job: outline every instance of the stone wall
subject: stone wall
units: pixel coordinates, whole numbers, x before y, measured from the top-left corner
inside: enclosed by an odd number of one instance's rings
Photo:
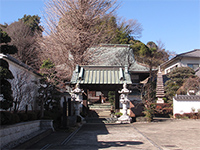
[[[35,120],[37,121],[32,121],[20,123],[12,125],[6,126],[1,126],[0,131],[0,139],[1,144],[0,145],[0,149],[5,146],[12,142],[19,140],[19,139],[32,134],[37,132],[41,130],[45,130],[43,131],[50,129],[54,130],[52,120]]]

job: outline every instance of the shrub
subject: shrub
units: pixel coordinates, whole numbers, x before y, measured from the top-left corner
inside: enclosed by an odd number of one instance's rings
[[[11,112],[2,111],[1,113],[0,111],[1,115],[1,120],[0,124],[3,125],[8,125],[20,122],[20,120],[17,114],[9,113]]]
[[[182,116],[181,114],[175,114],[175,118],[179,119],[183,117]]]
[[[20,121],[20,119],[18,115],[16,114],[12,114],[13,119],[13,123],[19,123]]]
[[[175,114],[175,118],[180,119],[200,119],[198,115],[198,113],[183,113],[185,114],[180,115],[182,114]]]
[[[168,117],[172,116],[173,112],[173,110],[171,106],[171,104],[167,104],[166,103],[162,104],[156,104],[155,111],[154,113],[156,117]]]
[[[153,120],[154,113],[154,110],[151,108],[145,108],[145,111],[142,112],[145,114],[145,117],[149,123],[150,122]]]
[[[27,112],[28,118],[29,121],[34,120],[38,119],[37,118],[37,114],[33,112],[29,112],[28,114]]]
[[[117,112],[116,111],[115,116],[119,117],[123,115],[121,112]]]
[[[20,119],[21,122],[26,121],[28,121],[28,115],[24,113],[18,113],[18,115]]]
[[[10,112],[6,112],[2,111],[1,114],[1,125],[10,124],[11,120],[12,116],[11,118],[11,113]]]

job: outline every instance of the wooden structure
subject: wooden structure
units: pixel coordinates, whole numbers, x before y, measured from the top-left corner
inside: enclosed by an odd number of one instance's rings
[[[129,45],[125,44],[103,44],[89,49],[95,51],[94,62],[87,66],[77,66],[74,71],[72,76],[71,83],[72,88],[78,81],[80,83],[80,87],[86,92],[87,97],[83,95],[83,100],[89,100],[92,102],[98,102],[100,103],[103,98],[104,102],[108,96],[108,91],[115,91],[115,108],[118,109],[120,108],[119,99],[119,95],[118,91],[123,88],[123,83],[127,83],[127,88],[133,92],[128,95],[131,101],[131,106],[134,107],[137,103],[141,103],[141,93],[136,86],[142,85],[141,81],[145,80],[149,75],[149,68],[138,63],[134,58],[133,52]],[[135,116],[136,109],[130,109],[134,110],[133,117]]]
[[[80,83],[80,87],[86,92],[87,92],[87,97],[84,97],[84,99],[92,100],[89,102],[97,102],[97,101],[101,102],[100,98],[104,94],[104,98],[108,96],[108,92],[111,91],[115,91],[115,108],[119,110],[119,97],[118,90],[122,88],[123,83],[125,82],[129,85],[131,85],[132,84],[130,75],[128,71],[127,67],[117,66],[79,66],[77,65],[72,77],[71,82],[73,85],[79,82]]]

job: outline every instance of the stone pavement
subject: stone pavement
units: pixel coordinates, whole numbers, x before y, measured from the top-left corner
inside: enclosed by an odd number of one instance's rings
[[[169,119],[167,120],[161,120],[156,122],[148,123],[143,123],[121,124],[105,124],[101,122],[97,123],[87,123],[70,135],[66,135],[69,133],[54,133],[37,143],[29,147],[28,149],[38,149],[42,150],[49,149],[55,150],[56,149],[62,149],[85,150],[103,150],[105,149],[112,150],[136,149],[149,150],[200,150],[200,120],[173,120]]]
[[[162,121],[149,123],[134,123],[133,126],[136,130],[138,130],[141,134],[147,138],[155,145],[160,149],[167,150],[200,150],[200,120],[189,120],[191,119],[185,120],[170,120],[166,121]]]

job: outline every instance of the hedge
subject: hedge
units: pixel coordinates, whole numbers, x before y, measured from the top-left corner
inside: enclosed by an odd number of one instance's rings
[[[19,113],[13,113],[5,111],[1,111],[0,114],[0,119],[1,117],[0,124],[1,125],[9,125],[17,123],[26,121],[30,121],[40,119],[37,117],[37,113],[35,112],[21,113],[23,112]]]

